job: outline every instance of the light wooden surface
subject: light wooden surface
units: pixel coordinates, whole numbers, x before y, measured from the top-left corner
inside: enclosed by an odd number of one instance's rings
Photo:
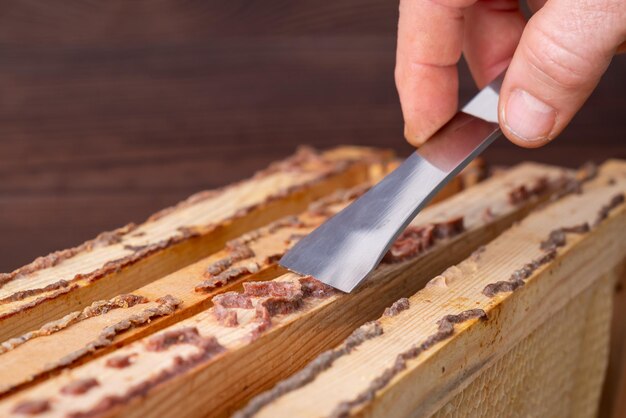
[[[221,249],[226,241],[288,214],[303,211],[310,202],[340,187],[349,187],[365,181],[369,176],[371,166],[389,160],[389,153],[366,148],[343,147],[319,155],[303,153],[279,165],[279,169],[271,168],[249,180],[225,188],[210,196],[177,206],[175,210],[149,220],[111,242],[98,242],[85,248],[70,257],[31,272],[25,271],[0,287],[0,298],[9,298],[18,292],[33,291],[64,280],[70,284],[62,290],[43,291],[13,301],[7,300],[0,304],[0,340],[11,338],[42,325],[50,319],[84,307],[96,300],[107,299],[123,292],[128,292]],[[133,257],[136,251],[128,246],[142,248],[163,245],[128,265],[106,271],[110,263],[123,263],[126,257]],[[104,276],[92,281],[89,276],[105,269]],[[186,234],[187,229],[194,233],[190,238]]]
[[[158,306],[157,300],[167,295],[173,296],[179,301],[177,309],[167,315],[153,317],[149,323],[122,331],[111,341],[112,345],[93,350],[76,360],[80,363],[121,346],[195,314],[211,306],[211,298],[220,293],[241,288],[241,282],[251,280],[268,280],[285,272],[276,264],[276,256],[285,252],[295,242],[289,239],[294,234],[299,235],[308,233],[331,215],[349,203],[338,196],[336,200],[329,196],[323,199],[329,213],[319,214],[307,211],[298,216],[299,223],[291,224],[291,218],[286,218],[287,225],[279,227],[271,226],[252,231],[248,236],[255,236],[247,244],[255,255],[231,264],[233,269],[253,263],[259,268],[257,272],[245,274],[225,285],[206,291],[194,291],[196,287],[208,278],[206,274],[208,267],[230,257],[232,251],[226,248],[177,271],[132,291],[130,294],[146,298],[146,302],[128,308],[112,310],[80,321],[56,332],[34,338],[12,349],[0,354],[0,362],[5,366],[0,369],[0,396],[36,379],[44,378],[61,366],[61,361],[67,356],[79,351],[96,339],[104,329],[126,320],[141,312]],[[7,341],[5,345],[10,346],[13,341]],[[50,321],[57,318],[49,317]],[[280,219],[275,225],[280,225]],[[42,329],[49,327],[45,324]]]
[[[626,192],[626,163],[612,162],[603,168],[601,175],[586,186],[583,193],[571,195],[533,213],[460,264],[450,268],[409,299],[410,308],[393,317],[379,318],[383,333],[336,360],[331,368],[321,372],[312,382],[281,397],[263,409],[258,415],[264,417],[298,416],[303,417],[338,416],[342,402],[349,402],[352,407],[343,411],[351,415],[372,417],[443,416],[571,416],[594,416],[598,406],[601,385],[608,359],[608,340],[610,325],[611,299],[607,297],[615,280],[615,272],[626,256],[626,205],[620,203],[600,225],[594,225],[601,208],[615,196]],[[539,267],[517,291],[487,296],[482,291],[488,284],[508,279],[514,271],[546,254],[539,246],[554,229],[578,225],[586,221],[593,228],[586,234],[567,234],[567,243],[558,249],[555,260]],[[436,334],[439,322],[446,315],[464,312],[473,309],[483,309],[487,320],[470,319],[456,325],[453,336],[420,352],[370,396],[365,396],[373,382],[384,378],[393,367],[398,356]],[[530,387],[542,395],[535,401],[524,391]],[[512,370],[502,370],[505,364],[516,363]],[[524,370],[534,366],[546,370]],[[568,400],[567,409],[558,409]],[[522,367],[519,375],[514,367]],[[562,341],[554,342],[561,334]],[[546,341],[540,339],[550,333]]]
[[[227,270],[254,264],[259,271],[246,273],[224,285],[203,291],[198,291],[194,288],[207,279],[207,268],[216,263],[227,261],[234,251],[230,246],[193,264],[132,291],[132,295],[145,298],[144,302],[131,307],[106,311],[101,314],[85,318],[76,323],[70,323],[62,328],[55,324],[53,333],[49,331],[51,322],[58,322],[60,318],[49,318],[50,322],[39,329],[0,344],[0,381],[0,397],[46,378],[64,368],[76,366],[193,315],[211,306],[213,296],[230,290],[241,289],[241,282],[253,280],[268,280],[286,272],[276,264],[276,259],[296,242],[292,237],[305,235],[349,203],[357,195],[396,165],[390,163],[388,168],[382,166],[370,173],[370,180],[350,190],[339,189],[312,204],[311,209],[297,215],[291,215],[238,238],[246,241],[253,255],[242,260],[234,262]],[[111,344],[95,347],[95,342],[106,329],[160,306],[158,300],[167,295],[174,297],[178,302],[175,310],[162,315],[151,315],[149,322],[122,330],[109,339]],[[484,164],[477,159],[440,191],[432,202],[438,202],[478,182],[484,177]],[[70,313],[65,318],[71,317],[77,313]]]
[[[251,342],[249,336],[255,324],[244,319],[237,328],[218,325],[211,309],[168,328],[177,330],[184,326],[195,326],[203,336],[214,335],[228,351],[155,388],[143,400],[120,405],[125,415],[161,415],[194,416],[209,412],[213,415],[225,415],[247,398],[296,370],[321,351],[338,342],[360,324],[379,315],[386,305],[400,296],[411,294],[422,286],[425,280],[443,269],[454,260],[460,261],[479,245],[494,237],[542,199],[532,198],[523,204],[515,205],[509,202],[509,191],[522,184],[531,185],[544,177],[555,184],[566,173],[561,169],[533,164],[526,164],[476,186],[425,210],[415,219],[415,226],[446,220],[460,215],[464,216],[466,231],[452,240],[439,242],[431,251],[403,263],[381,266],[373,279],[353,294],[307,299],[303,308],[295,313],[274,318],[270,329]],[[53,407],[49,415],[62,414],[71,410],[88,410],[105,398],[114,394],[120,395],[138,385],[149,384],[154,376],[166,371],[179,361],[192,358],[194,348],[183,344],[158,353],[144,355],[146,340],[140,340],[126,347],[8,398],[0,404],[0,411],[7,411],[23,400],[50,397]],[[76,400],[56,395],[58,388],[70,381],[87,376],[99,376],[100,386]],[[104,366],[108,358],[125,353],[141,353],[129,369],[113,370]],[[275,280],[294,280],[294,275],[285,275]],[[492,213],[489,219],[484,216],[487,209]]]
[[[541,325],[490,366],[480,370],[475,380],[431,416],[435,418],[486,417],[554,417],[591,418],[597,416],[600,392],[607,367],[609,340],[608,324],[610,320],[612,304],[607,302],[611,299],[614,277],[610,274],[599,279]]]

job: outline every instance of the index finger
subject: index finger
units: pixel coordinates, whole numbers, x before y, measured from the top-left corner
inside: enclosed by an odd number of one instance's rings
[[[476,0],[400,0],[395,77],[404,116],[406,139],[415,146],[419,146],[456,112],[458,101],[458,74],[456,65],[461,56],[463,43],[463,9],[473,4]]]

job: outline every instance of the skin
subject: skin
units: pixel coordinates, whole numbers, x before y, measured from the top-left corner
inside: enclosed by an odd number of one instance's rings
[[[413,146],[420,146],[458,110],[458,84],[457,63],[463,53],[479,89],[483,87],[507,68],[500,96],[499,121],[504,134],[513,142],[527,148],[539,147],[549,142],[564,129],[592,92],[615,54],[626,50],[626,0],[529,0],[529,5],[534,14],[526,23],[516,0],[400,0],[395,77],[405,122],[405,137]]]

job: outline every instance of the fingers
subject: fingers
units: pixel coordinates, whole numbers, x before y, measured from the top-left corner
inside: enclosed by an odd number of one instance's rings
[[[500,124],[506,136],[513,142],[525,147],[537,147],[545,144],[561,132],[594,89],[619,45],[624,41],[626,24],[626,3],[622,0],[598,0],[593,2],[581,0],[550,0],[529,21],[508,70],[501,90],[499,109]]]
[[[473,77],[479,87],[484,87],[506,68],[512,58],[522,34],[525,24],[525,20],[519,9],[518,0],[479,0],[471,7],[465,10],[465,23],[463,52]]]
[[[463,8],[476,0],[401,0],[399,20],[395,78],[400,98],[405,124],[405,137],[413,146],[419,146],[457,111],[458,79],[456,65],[461,55],[463,39]]]

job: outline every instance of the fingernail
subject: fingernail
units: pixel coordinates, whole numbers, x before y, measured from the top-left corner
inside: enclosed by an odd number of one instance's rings
[[[516,89],[510,95],[504,109],[504,122],[508,129],[521,139],[530,142],[534,142],[547,140],[554,126],[556,117],[556,113],[555,109],[524,90]]]

